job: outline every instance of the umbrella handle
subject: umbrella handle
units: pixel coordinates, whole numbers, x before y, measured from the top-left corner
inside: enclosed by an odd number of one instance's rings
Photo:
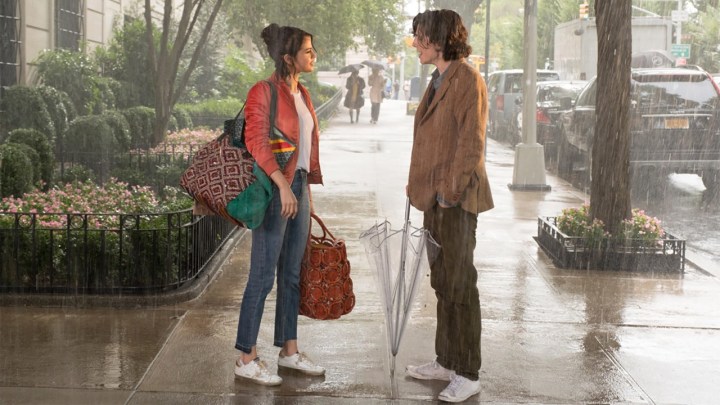
[[[404,226],[404,230],[407,234],[407,230],[409,225],[410,207],[410,201],[408,196],[406,199],[405,217]]]

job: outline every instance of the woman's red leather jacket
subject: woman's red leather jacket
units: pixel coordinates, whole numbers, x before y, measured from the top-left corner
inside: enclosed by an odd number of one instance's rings
[[[264,172],[269,175],[280,168],[271,149],[269,141],[269,122],[271,95],[269,84],[265,81],[260,81],[253,86],[248,93],[245,108],[246,125],[245,130],[245,141],[247,148]],[[277,73],[273,73],[268,80],[274,83],[277,90],[277,104],[275,124],[289,139],[297,145],[299,140],[299,121],[294,98],[287,83],[278,77]],[[298,83],[298,87],[315,123],[312,135],[308,184],[322,184],[322,176],[319,161],[319,124],[309,94],[306,88]],[[290,185],[292,182],[297,164],[298,154],[296,150],[282,172]]]

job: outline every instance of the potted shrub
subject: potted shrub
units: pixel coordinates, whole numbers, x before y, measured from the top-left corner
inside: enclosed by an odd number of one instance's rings
[[[606,232],[602,221],[590,219],[588,205],[577,208],[564,209],[559,217],[538,217],[538,235],[535,239],[540,246],[553,260],[558,267],[565,268],[589,269],[654,271],[684,271],[685,241],[667,233],[662,227],[659,220],[638,209],[632,209],[632,217],[623,221],[618,234],[612,235]]]

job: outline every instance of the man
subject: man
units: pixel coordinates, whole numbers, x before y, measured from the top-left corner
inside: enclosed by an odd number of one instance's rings
[[[413,21],[414,46],[417,50],[421,64],[433,64],[437,68],[417,109],[414,124],[414,138],[407,191],[412,205],[424,213],[424,226],[441,247],[440,253],[431,265],[431,284],[437,296],[437,327],[435,341],[436,359],[426,364],[406,367],[408,374],[414,378],[426,380],[435,379],[451,382],[439,395],[440,401],[461,402],[480,392],[479,371],[481,364],[480,341],[481,319],[476,267],[472,264],[478,213],[494,208],[486,171],[484,154],[487,113],[487,92],[485,84],[478,71],[463,60],[472,52],[467,42],[467,32],[459,15],[451,10],[431,10],[417,15]]]

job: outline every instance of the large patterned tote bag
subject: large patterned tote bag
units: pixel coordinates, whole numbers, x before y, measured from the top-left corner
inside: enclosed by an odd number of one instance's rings
[[[238,225],[253,229],[262,223],[266,209],[272,197],[272,184],[268,176],[260,169],[252,156],[244,145],[244,132],[245,120],[243,107],[235,118],[225,122],[223,134],[203,147],[196,153],[190,166],[181,176],[180,184],[196,202],[197,206],[201,207]],[[283,168],[295,150],[295,145],[286,138],[274,125],[276,112],[277,94],[273,84],[269,82],[271,90],[271,109],[270,113],[271,131],[269,138],[279,164]]]

